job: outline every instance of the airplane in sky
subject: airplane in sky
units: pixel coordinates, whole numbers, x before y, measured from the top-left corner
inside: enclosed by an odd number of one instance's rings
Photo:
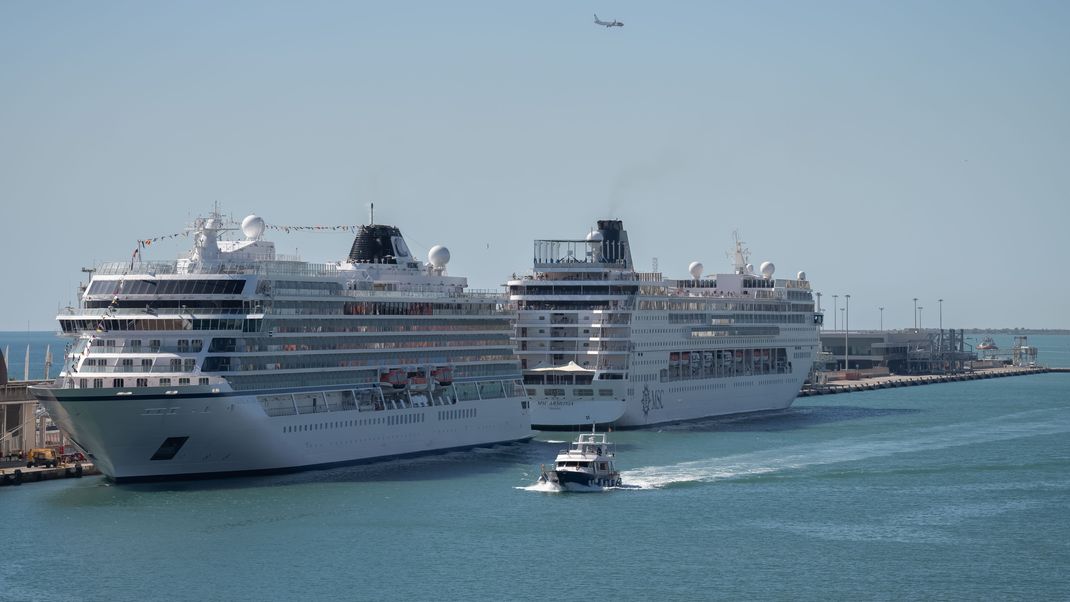
[[[616,20],[608,21],[603,21],[598,18],[597,13],[594,16],[594,23],[608,28],[617,27],[623,27],[624,23]]]

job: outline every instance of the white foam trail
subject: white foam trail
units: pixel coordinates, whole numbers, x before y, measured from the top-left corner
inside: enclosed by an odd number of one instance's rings
[[[663,466],[643,467],[624,472],[622,476],[626,483],[644,488],[658,488],[672,483],[702,481],[706,482],[736,477],[758,475],[813,466],[855,461],[870,458],[974,444],[1070,432],[1070,407],[1022,412],[979,421],[934,427],[903,430],[862,437],[847,438],[819,443],[792,446]]]
[[[560,444],[566,443],[566,441],[562,440],[546,440],[545,443]]]
[[[527,491],[531,491],[549,493],[560,493],[564,489],[550,482],[539,481],[534,484],[523,487],[515,487],[515,489]]]

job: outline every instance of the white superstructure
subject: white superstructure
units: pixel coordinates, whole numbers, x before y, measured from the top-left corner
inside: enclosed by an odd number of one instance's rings
[[[242,222],[243,239],[224,240],[229,230],[217,212],[194,223],[194,250],[174,262],[133,262],[98,265],[82,294],[80,306],[58,317],[62,332],[72,338],[64,370],[54,384],[32,389],[52,417],[107,475],[118,481],[304,469],[530,438],[529,400],[520,384],[520,367],[511,345],[511,317],[500,294],[466,292],[467,279],[447,275],[448,249],[433,247],[426,265],[413,258],[396,226],[361,225],[347,260],[330,263],[310,263],[277,255],[273,243],[263,239],[264,221],[252,215]]]
[[[756,273],[747,260],[747,252],[737,239],[732,273],[703,276],[703,265],[694,261],[689,267],[690,279],[670,280],[657,273],[635,272],[627,234],[620,220],[603,220],[585,239],[535,241],[533,275],[509,281],[510,301],[518,312],[514,340],[524,373],[525,387],[533,399],[532,422],[536,428],[552,429],[595,424],[635,427],[711,416],[787,408],[793,402],[810,370],[819,349],[818,326],[820,322],[805,273],[789,279],[774,278],[775,266],[766,261]]]

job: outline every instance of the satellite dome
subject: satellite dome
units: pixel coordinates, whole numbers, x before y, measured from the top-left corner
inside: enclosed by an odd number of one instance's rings
[[[772,262],[766,261],[761,264],[760,269],[761,274],[766,278],[771,278],[775,271],[775,266]]]
[[[748,274],[753,274],[754,272],[754,268],[753,264],[748,263],[745,267],[747,275]]]
[[[688,270],[691,275],[693,279],[698,279],[701,277],[704,267],[702,263],[695,261],[689,264]]]
[[[243,233],[247,239],[252,240],[258,239],[262,236],[266,226],[264,220],[260,217],[254,214],[250,214],[241,221],[241,228]]]
[[[450,253],[448,249],[441,245],[435,245],[428,251],[428,260],[431,265],[436,268],[443,268],[450,260]]]
[[[597,231],[593,231],[587,234],[586,239],[589,242],[599,242],[603,241],[603,236],[601,232]]]
[[[797,274],[797,279],[801,281],[805,281],[806,279],[806,272],[804,271],[799,271]]]

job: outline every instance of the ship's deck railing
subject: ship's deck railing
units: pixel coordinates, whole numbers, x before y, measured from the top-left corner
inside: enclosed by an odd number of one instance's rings
[[[189,274],[253,274],[271,276],[279,275],[298,276],[321,276],[338,274],[339,268],[337,263],[314,263],[282,260],[277,258],[273,261],[245,262],[220,262],[198,263],[186,267]],[[178,274],[178,260],[173,261],[107,262],[97,265],[95,272],[99,275],[123,275]]]

